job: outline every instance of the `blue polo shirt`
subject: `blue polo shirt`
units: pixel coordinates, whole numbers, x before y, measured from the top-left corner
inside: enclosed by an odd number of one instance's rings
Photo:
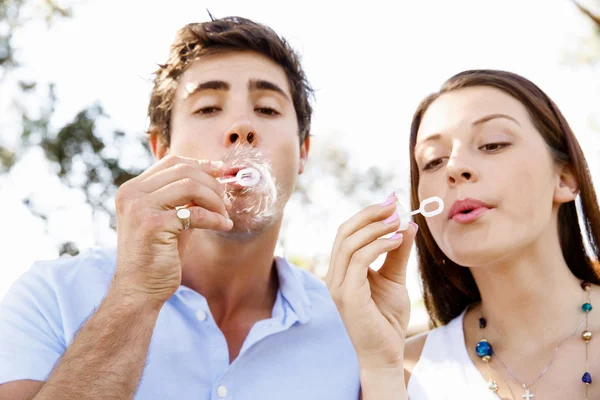
[[[213,319],[205,297],[182,285],[162,308],[153,333],[145,368],[136,399],[293,400],[321,399],[334,400],[358,399],[360,383],[357,357],[326,287],[320,280],[308,272],[291,265],[284,258],[275,258],[280,285],[271,318],[257,322],[250,331],[237,358],[230,365],[227,341]],[[91,250],[74,257],[36,263],[16,281],[0,304],[0,383],[23,379],[46,380],[55,363],[71,343],[77,331],[89,315],[99,306],[109,287],[116,265],[116,254],[114,250]]]

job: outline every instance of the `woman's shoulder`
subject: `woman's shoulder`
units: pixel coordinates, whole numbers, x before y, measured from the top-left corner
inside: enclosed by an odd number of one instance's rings
[[[425,332],[410,338],[406,340],[404,355],[405,382],[407,386],[413,371],[417,364],[420,358],[428,336],[430,332]]]
[[[445,356],[441,350],[445,348],[452,348],[456,341],[464,341],[462,329],[462,321],[464,317],[464,312],[447,324],[436,327],[429,331],[419,334],[407,339],[405,346],[404,361],[405,377],[405,381],[407,385],[419,362],[424,354],[427,353],[435,358],[439,356]]]

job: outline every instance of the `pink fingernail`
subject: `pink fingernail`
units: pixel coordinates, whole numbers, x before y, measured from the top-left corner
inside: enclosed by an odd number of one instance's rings
[[[394,195],[396,194],[394,193],[389,197],[382,203],[381,202],[381,206],[385,207],[390,205],[394,203],[395,203],[396,200]]]
[[[415,228],[415,233],[418,232],[419,228],[418,224],[417,224],[413,221],[409,221],[409,224],[413,225]]]
[[[396,212],[382,222],[386,223],[384,224],[389,224],[395,221],[399,218],[399,216]]]
[[[396,233],[396,234],[390,237],[389,240],[398,240],[402,238],[403,238],[403,234],[401,233]]]

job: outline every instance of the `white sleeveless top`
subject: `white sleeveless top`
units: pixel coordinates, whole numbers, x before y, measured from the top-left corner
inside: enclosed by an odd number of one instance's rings
[[[434,329],[428,333],[421,356],[410,377],[407,389],[410,400],[500,400],[499,396],[489,391],[487,382],[473,363],[468,354],[464,338],[463,325],[464,312],[448,324]]]

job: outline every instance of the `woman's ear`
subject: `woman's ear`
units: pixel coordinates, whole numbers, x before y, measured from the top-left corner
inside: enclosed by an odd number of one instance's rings
[[[554,195],[554,201],[558,203],[566,203],[575,200],[575,199],[579,193],[579,185],[570,165],[565,165],[559,168],[559,179],[555,188]]]

